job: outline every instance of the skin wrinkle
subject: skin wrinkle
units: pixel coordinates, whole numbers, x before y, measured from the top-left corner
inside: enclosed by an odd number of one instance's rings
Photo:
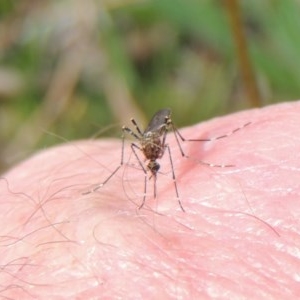
[[[171,147],[179,192],[186,213],[182,212],[177,202],[169,166],[169,159],[166,155],[159,161],[162,169],[157,182],[157,199],[153,199],[152,180],[148,181],[148,195],[143,209],[137,209],[142,200],[143,174],[141,170],[125,165],[122,170],[97,192],[83,196],[82,192],[106,178],[107,174],[116,167],[120,159],[120,141],[78,142],[64,145],[44,151],[15,167],[0,180],[0,203],[3,224],[8,224],[0,229],[0,265],[5,266],[23,257],[28,259],[20,263],[20,268],[12,269],[0,270],[1,296],[16,299],[85,299],[110,298],[137,299],[141,298],[186,299],[228,298],[233,299],[261,299],[296,298],[300,295],[299,280],[299,231],[300,209],[297,203],[300,175],[298,171],[299,146],[293,138],[297,134],[300,123],[297,113],[300,103],[296,102],[244,112],[191,127],[180,131],[185,138],[213,137],[227,132],[250,120],[252,124],[233,135],[205,146],[206,143],[184,142],[184,151],[208,162],[220,164],[235,164],[234,168],[217,169],[202,166],[181,157],[171,132],[166,141]],[[11,236],[20,240],[13,245],[2,244]],[[280,236],[276,235],[264,222],[273,227]],[[134,156],[128,163],[134,163]],[[131,155],[127,152],[126,160]],[[287,129],[281,133],[286,124]]]

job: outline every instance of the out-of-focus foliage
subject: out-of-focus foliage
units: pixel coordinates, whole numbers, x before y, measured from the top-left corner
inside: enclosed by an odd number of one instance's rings
[[[178,127],[241,109],[254,106],[245,89],[245,84],[237,57],[237,45],[229,19],[230,11],[230,1],[204,0],[62,0],[58,1],[42,0],[1,0],[0,7],[0,170],[38,148],[45,147],[62,141],[55,134],[69,140],[90,137],[99,129],[111,124],[128,124],[128,119],[133,116],[143,125],[158,108],[168,107],[172,108],[174,120]],[[300,68],[299,64],[300,42],[300,2],[296,0],[256,0],[248,1],[240,1],[241,27],[247,42],[247,51],[258,89],[262,105],[300,98]]]

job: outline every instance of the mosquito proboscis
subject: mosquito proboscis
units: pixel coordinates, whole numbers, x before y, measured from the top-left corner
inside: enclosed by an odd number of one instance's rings
[[[121,159],[120,163],[112,173],[101,183],[83,194],[88,194],[96,191],[105,185],[118,171],[124,165],[124,148],[125,134],[129,134],[137,140],[138,144],[131,142],[131,149],[143,171],[145,179],[144,186],[144,193],[143,200],[139,208],[143,207],[145,203],[147,190],[147,180],[148,172],[151,174],[149,178],[153,178],[154,184],[154,199],[157,195],[156,184],[157,178],[157,174],[160,168],[160,164],[156,161],[159,159],[167,152],[169,157],[176,196],[180,207],[183,212],[185,211],[181,202],[179,195],[170,147],[166,142],[168,132],[173,131],[181,156],[186,158],[190,158],[183,150],[180,142],[202,142],[218,140],[227,137],[250,124],[249,122],[241,126],[226,134],[212,138],[204,139],[185,139],[175,126],[171,118],[171,109],[162,109],[154,114],[147,127],[143,132],[132,117],[131,121],[135,128],[135,131],[126,126],[122,126],[122,146]],[[217,167],[221,168],[228,167],[232,167],[235,165],[222,165],[205,162],[201,160],[195,160],[200,164],[212,167]],[[139,156],[137,151],[140,151],[144,156],[145,165]]]

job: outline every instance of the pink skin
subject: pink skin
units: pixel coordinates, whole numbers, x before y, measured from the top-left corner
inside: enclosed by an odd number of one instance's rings
[[[0,198],[1,224],[0,231],[1,285],[0,298],[7,299],[244,299],[297,299],[300,295],[300,142],[299,134],[300,122],[300,102],[294,102],[239,113],[180,130],[185,138],[206,138],[224,134],[251,120],[250,125],[227,138],[213,142],[186,142],[182,144],[186,153],[196,158],[216,164],[234,164],[236,167],[220,168],[208,167],[181,157],[172,132],[167,140],[171,148],[180,199],[186,212],[182,212],[176,198],[167,152],[160,161],[161,167],[157,182],[157,198],[153,199],[153,181],[148,179],[146,203],[142,209],[137,209],[143,199],[144,177],[127,145],[125,156],[126,165],[103,187],[96,192],[86,195],[81,194],[105,179],[120,161],[120,140],[85,141],[67,144],[43,151],[20,164],[2,176],[0,183]]]

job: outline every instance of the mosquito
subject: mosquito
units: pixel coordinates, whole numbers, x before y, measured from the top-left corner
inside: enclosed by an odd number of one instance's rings
[[[172,171],[172,178],[174,185],[177,200],[182,211],[185,212],[179,196],[178,188],[174,169],[172,156],[170,148],[166,141],[168,132],[173,131],[181,156],[185,158],[190,158],[183,150],[180,142],[202,142],[218,140],[229,136],[252,123],[250,121],[242,126],[235,129],[229,133],[212,138],[202,139],[188,139],[184,138],[174,124],[171,118],[171,110],[167,108],[160,110],[154,114],[147,127],[143,132],[132,117],[131,122],[135,126],[135,131],[126,126],[123,126],[121,158],[120,164],[116,168],[104,181],[89,191],[82,193],[85,194],[89,194],[96,191],[105,185],[118,171],[124,165],[124,149],[125,135],[128,134],[135,138],[138,144],[132,142],[130,146],[132,151],[138,162],[144,174],[144,193],[143,200],[139,208],[140,209],[144,206],[146,198],[148,173],[150,173],[149,179],[153,178],[154,186],[154,199],[157,195],[157,187],[156,189],[157,174],[160,168],[160,164],[156,161],[162,158],[167,151]],[[198,163],[211,167],[225,168],[226,167],[234,167],[234,165],[219,165],[197,160]],[[144,157],[144,164],[138,154],[140,151]]]

